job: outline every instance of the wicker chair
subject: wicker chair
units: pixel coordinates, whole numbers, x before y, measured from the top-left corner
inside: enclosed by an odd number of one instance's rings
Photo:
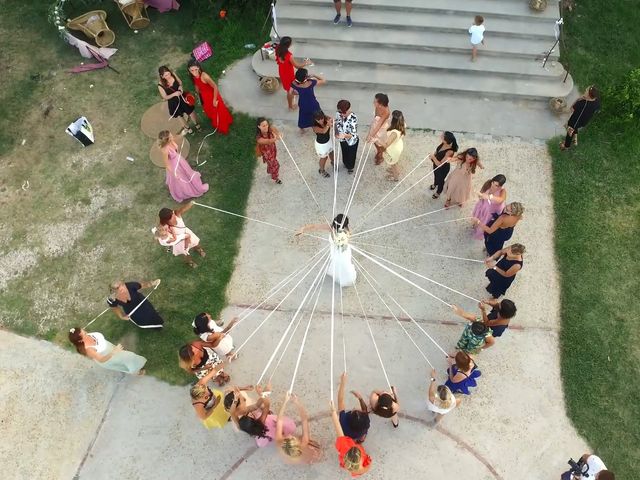
[[[70,29],[83,32],[87,37],[92,38],[99,47],[107,47],[113,44],[115,40],[115,36],[114,31],[110,30],[106,22],[106,12],[102,10],[94,10],[68,21],[66,26]]]
[[[147,7],[143,0],[114,0],[124,17],[128,25],[132,29],[141,29],[146,28],[151,23],[147,11]]]

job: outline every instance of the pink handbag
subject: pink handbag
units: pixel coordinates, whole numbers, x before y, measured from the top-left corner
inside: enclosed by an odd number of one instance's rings
[[[211,57],[213,54],[211,46],[206,41],[201,43],[194,48],[192,53],[194,57],[198,62],[202,62],[207,59]]]

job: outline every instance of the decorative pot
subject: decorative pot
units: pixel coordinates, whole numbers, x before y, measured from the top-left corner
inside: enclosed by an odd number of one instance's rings
[[[274,93],[279,87],[279,80],[274,77],[261,77],[260,80],[260,87],[264,92],[269,93]]]
[[[567,103],[565,98],[561,97],[554,97],[549,100],[549,106],[552,112],[556,114],[561,114],[565,112],[567,108]]]
[[[529,7],[534,10],[540,12],[544,11],[547,7],[547,3],[548,4],[547,0],[529,0]]]

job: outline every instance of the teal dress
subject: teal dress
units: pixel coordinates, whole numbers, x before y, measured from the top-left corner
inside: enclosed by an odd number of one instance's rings
[[[124,350],[114,355],[108,360],[104,362],[100,362],[96,360],[97,364],[104,368],[130,374],[138,374],[147,362],[146,358],[129,351]],[[111,342],[107,341],[101,333],[97,332],[87,334],[96,341],[96,346],[89,346],[86,348],[93,348],[99,354],[103,356],[109,354],[115,347]]]

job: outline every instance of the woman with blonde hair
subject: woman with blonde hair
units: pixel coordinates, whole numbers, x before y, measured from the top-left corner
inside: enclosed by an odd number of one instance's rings
[[[371,466],[372,461],[370,456],[366,452],[362,446],[354,441],[351,437],[345,436],[333,401],[330,401],[330,406],[332,419],[337,438],[336,437],[335,447],[338,452],[338,457],[340,466],[350,473],[352,477],[356,477],[368,472]]]
[[[177,144],[175,137],[167,130],[159,132],[158,141],[166,171],[166,183],[173,199],[177,202],[182,202],[189,199],[199,197],[208,191],[209,185],[202,182],[200,173],[192,169],[186,160],[181,154],[181,146]]]
[[[504,295],[515,279],[516,275],[523,267],[523,255],[526,249],[522,244],[515,243],[507,247],[496,252],[485,260],[485,264],[489,267],[485,274],[490,282],[486,289],[494,299]]]
[[[148,329],[153,328],[162,328],[165,322],[155,309],[151,303],[139,290],[157,287],[160,283],[160,279],[155,280],[146,282],[131,282],[115,281],[110,286],[110,294],[106,302],[112,310],[121,320],[130,321],[140,328]]]
[[[406,129],[404,117],[402,112],[398,110],[393,110],[391,117],[391,121],[386,134],[385,142],[378,138],[375,141],[376,146],[381,148],[384,160],[389,166],[387,169],[387,180],[396,182],[399,181],[400,171],[398,164],[403,151],[404,146],[403,139],[406,133]]]
[[[70,329],[68,337],[70,342],[74,345],[78,353],[92,359],[103,368],[124,373],[131,374],[144,375],[145,371],[144,367],[147,361],[147,359],[132,352],[124,350],[121,344],[115,346],[104,337],[101,333],[97,332],[89,333],[79,327],[75,327]]]
[[[504,243],[512,237],[515,225],[521,220],[524,212],[524,206],[518,202],[512,202],[505,207],[501,214],[494,213],[492,219],[485,225],[482,224],[480,219],[474,217],[473,221],[477,227],[484,233],[484,238],[485,248],[488,255],[492,255],[503,248]]]
[[[222,399],[222,392],[210,389],[206,384],[196,383],[191,387],[190,392],[192,400],[192,404],[198,417],[207,429],[224,427],[229,421],[230,414],[225,411]]]
[[[460,401],[456,399],[451,390],[445,385],[437,385],[436,370],[432,368],[427,399],[427,406],[428,410],[434,413],[434,421],[436,424],[440,422],[445,415],[451,411],[458,405]]]
[[[287,392],[285,398],[278,414],[275,439],[278,450],[282,455],[286,462],[292,464],[310,464],[318,462],[322,455],[322,448],[318,443],[310,438],[310,433],[308,416],[304,407],[297,398],[297,396]],[[288,435],[284,431],[285,425],[287,418],[284,414],[290,399],[297,407],[301,419],[302,429],[302,436],[298,436],[293,433]]]

